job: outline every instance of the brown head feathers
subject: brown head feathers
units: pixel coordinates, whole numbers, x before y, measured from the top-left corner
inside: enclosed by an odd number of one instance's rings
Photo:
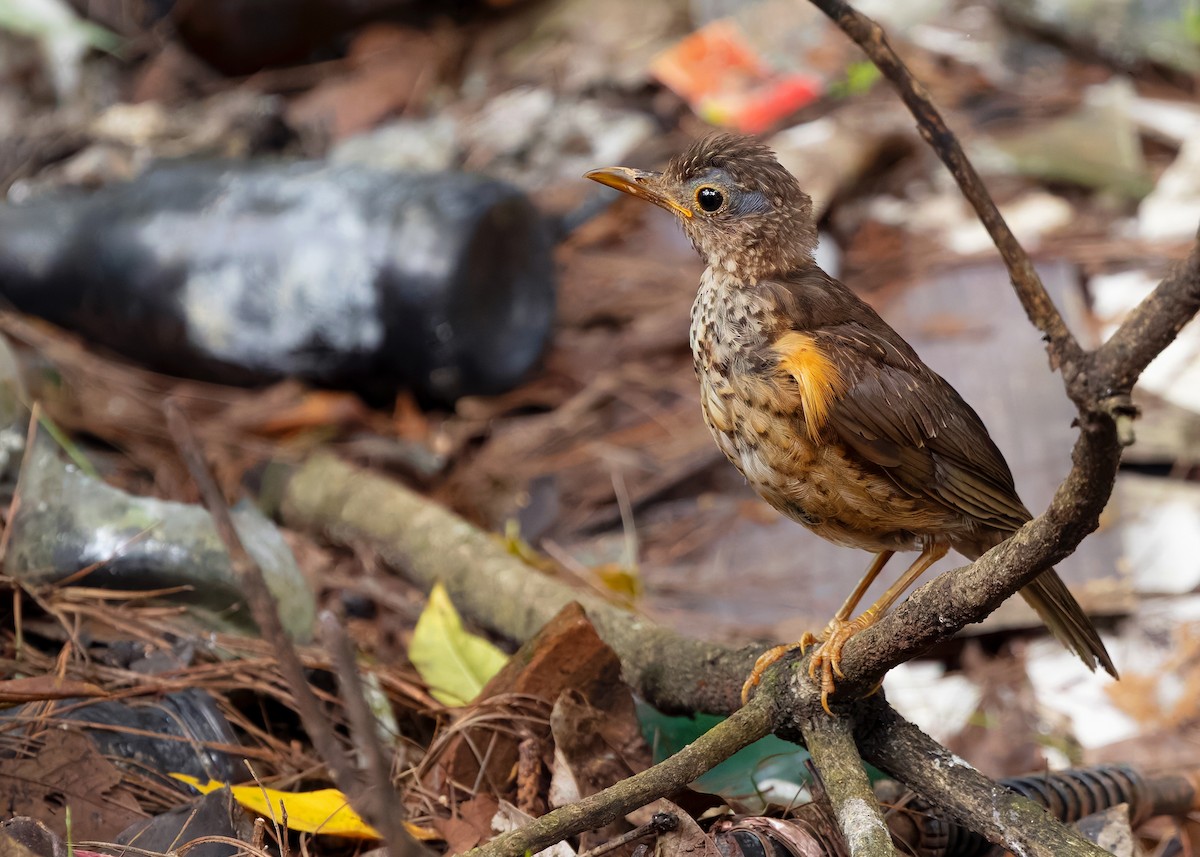
[[[817,240],[811,200],[768,147],[749,137],[720,133],[701,139],[671,161],[662,173],[611,166],[589,172],[586,177],[655,204],[673,213],[710,268],[734,284],[752,284],[769,277],[781,277],[811,263]]]
[[[747,282],[783,275],[811,261],[817,242],[811,199],[803,192],[795,178],[780,164],[769,147],[752,138],[729,134],[716,134],[699,140],[669,163],[663,174],[663,182],[681,204],[690,202],[695,216],[681,219],[684,230],[711,268]]]

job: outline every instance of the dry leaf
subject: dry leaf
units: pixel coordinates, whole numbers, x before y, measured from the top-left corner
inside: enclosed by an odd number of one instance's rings
[[[102,755],[89,738],[77,732],[63,731],[49,739],[33,758],[6,760],[3,766],[4,774],[0,779],[0,803],[6,816],[29,816],[40,820],[61,837],[66,835],[66,814],[71,811],[71,839],[109,841],[131,824],[145,817],[135,798],[123,785],[121,772]]]

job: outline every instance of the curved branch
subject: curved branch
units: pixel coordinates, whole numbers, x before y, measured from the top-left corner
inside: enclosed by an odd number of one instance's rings
[[[809,0],[857,44],[892,84],[916,120],[920,134],[944,162],[991,237],[1009,271],[1014,288],[1031,322],[1047,339],[1052,366],[1062,368],[1067,377],[1074,375],[1085,354],[1048,294],[1027,253],[1014,236],[954,134],[949,129],[925,88],[912,74],[890,45],[883,30],[877,23],[840,0]]]
[[[841,667],[847,678],[839,686],[852,684],[861,692],[868,692],[893,667],[908,660],[967,626],[981,620],[1045,569],[1071,554],[1083,539],[1098,527],[1100,516],[1112,492],[1119,463],[1120,448],[1114,422],[1099,415],[1083,426],[1073,450],[1073,467],[1055,494],[1048,509],[1008,539],[968,566],[946,572],[921,587],[869,629],[851,639],[844,651]]]
[[[741,709],[671,757],[652,767],[576,803],[564,806],[534,820],[522,828],[501,836],[467,853],[471,857],[518,857],[539,851],[574,835],[603,826],[659,798],[673,794],[744,747],[772,732],[776,725],[775,712],[768,694],[764,694]]]
[[[1090,374],[1094,383],[1104,384],[1099,394],[1128,393],[1146,366],[1174,340],[1180,331],[1200,310],[1200,238],[1187,256],[1126,318],[1111,337],[1093,353]]]

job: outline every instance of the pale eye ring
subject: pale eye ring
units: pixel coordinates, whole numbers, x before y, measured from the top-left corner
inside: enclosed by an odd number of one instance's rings
[[[696,202],[700,209],[706,212],[711,213],[715,212],[723,206],[725,200],[723,194],[715,188],[707,186],[699,188],[696,192]]]

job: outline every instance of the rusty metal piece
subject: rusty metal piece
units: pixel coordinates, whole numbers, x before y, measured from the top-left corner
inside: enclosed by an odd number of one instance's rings
[[[850,857],[834,820],[815,803],[800,808],[794,817],[786,819],[751,817],[719,820],[712,830],[712,836],[722,857]]]
[[[1195,807],[1197,800],[1196,778],[1186,774],[1144,775],[1128,765],[1106,765],[1000,780],[1001,785],[1036,802],[1061,821],[1072,823],[1123,803],[1128,805],[1131,826],[1135,827],[1152,817],[1162,815],[1184,815]],[[892,784],[892,791],[880,790],[880,800],[891,805],[885,816],[894,839],[919,857],[981,857],[991,851],[992,845],[983,837],[958,826],[913,794]]]

